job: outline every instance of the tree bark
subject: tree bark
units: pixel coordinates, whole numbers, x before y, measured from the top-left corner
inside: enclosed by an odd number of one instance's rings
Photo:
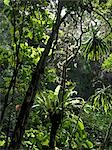
[[[49,148],[50,150],[54,150],[55,148],[55,140],[58,128],[59,128],[61,122],[62,116],[62,111],[57,112],[59,113],[54,112],[50,112],[49,114],[50,118],[50,121],[52,125],[51,126],[50,138],[49,143]]]
[[[57,16],[55,24],[53,25],[52,32],[49,39],[48,40],[46,47],[43,53],[42,54],[40,59],[32,75],[32,78],[28,89],[25,96],[24,101],[21,108],[20,113],[18,117],[16,125],[14,131],[13,136],[10,143],[9,148],[9,149],[14,150],[18,150],[20,147],[22,138],[25,131],[25,126],[26,126],[30,111],[31,108],[33,104],[36,93],[38,88],[38,84],[40,79],[40,77],[44,72],[45,65],[46,59],[49,53],[56,34],[58,34],[58,32],[61,22],[60,20],[61,16],[62,4],[61,6],[60,0],[58,4]]]
[[[55,146],[55,140],[57,131],[59,127],[60,123],[54,123],[56,122],[52,123],[50,135],[49,148],[50,150],[54,150]]]

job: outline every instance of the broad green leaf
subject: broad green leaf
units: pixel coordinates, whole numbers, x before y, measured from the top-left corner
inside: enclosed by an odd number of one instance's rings
[[[86,143],[88,147],[89,148],[93,148],[93,143],[91,141],[87,140],[86,139]]]
[[[3,141],[0,141],[0,146],[3,146],[5,144],[5,140],[1,140]]]
[[[57,95],[58,96],[60,88],[60,85],[58,85],[55,90],[54,95]]]
[[[9,4],[10,0],[4,0],[4,4],[8,6],[9,6]]]
[[[83,122],[79,121],[78,120],[78,125],[82,131],[83,129],[84,131],[84,126]]]

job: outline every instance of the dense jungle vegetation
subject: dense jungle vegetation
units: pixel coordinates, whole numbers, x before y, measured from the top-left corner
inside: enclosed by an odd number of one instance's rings
[[[1,0],[0,3],[0,150],[87,150],[112,150],[112,0]]]

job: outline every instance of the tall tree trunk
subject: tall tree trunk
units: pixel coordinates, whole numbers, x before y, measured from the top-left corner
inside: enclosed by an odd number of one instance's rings
[[[37,91],[38,85],[40,78],[40,76],[44,73],[45,63],[47,57],[49,53],[52,46],[52,44],[56,34],[58,34],[59,27],[61,23],[60,19],[61,15],[62,6],[59,0],[58,6],[56,22],[53,26],[52,31],[50,38],[49,38],[45,49],[37,65],[35,70],[34,71],[32,75],[32,78],[28,89],[26,93],[26,95],[24,99],[24,101],[22,105],[20,113],[18,117],[16,125],[14,131],[13,136],[10,143],[9,148],[9,149],[14,150],[18,150],[20,147],[21,142],[23,135],[25,131],[25,127],[29,116],[30,110],[33,104],[35,96]]]

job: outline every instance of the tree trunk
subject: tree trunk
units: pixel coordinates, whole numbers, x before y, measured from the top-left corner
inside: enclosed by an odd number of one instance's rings
[[[58,7],[56,23],[53,26],[52,32],[50,38],[49,38],[45,49],[37,65],[35,70],[34,71],[32,75],[32,78],[28,89],[26,93],[26,95],[24,99],[24,101],[21,108],[20,113],[18,117],[16,125],[14,131],[13,136],[11,140],[11,142],[9,146],[9,149],[13,150],[17,150],[21,147],[20,146],[23,135],[25,131],[25,126],[26,126],[30,111],[31,107],[32,107],[37,90],[39,81],[40,80],[40,76],[44,73],[45,63],[47,57],[49,53],[52,46],[52,44],[56,34],[58,34],[59,27],[61,23],[60,19],[62,7],[59,0]]]
[[[0,122],[0,126],[2,126],[2,124],[5,112],[8,105],[8,102],[9,94],[14,84],[15,84],[18,72],[18,64],[16,68],[14,71],[12,78],[10,82],[10,84],[8,88],[8,90],[5,96],[3,108],[1,115]]]
[[[57,131],[59,127],[59,124],[55,123],[57,124],[53,123],[52,123],[50,137],[49,146],[50,150],[54,150],[55,146],[55,139]]]
[[[62,119],[62,111],[57,112],[59,113],[54,112],[50,112],[49,114],[51,125],[52,123],[50,135],[49,148],[50,150],[54,150],[55,146],[55,140],[57,132],[58,129]]]

